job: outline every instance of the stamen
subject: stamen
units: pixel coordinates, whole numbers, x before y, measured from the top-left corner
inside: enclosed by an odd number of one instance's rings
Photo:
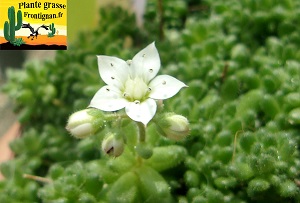
[[[114,66],[111,62],[110,64],[112,68]]]
[[[164,85],[166,85],[166,81],[165,80],[161,83]]]
[[[151,87],[148,87],[148,90],[151,91],[152,90]]]
[[[110,89],[108,88],[105,89],[108,91],[110,91]]]
[[[112,76],[111,75],[111,79],[115,80],[114,79],[116,78]]]
[[[131,65],[132,61],[133,60],[128,60],[125,62],[129,65]]]
[[[149,72],[152,73],[153,71],[153,69],[149,69]]]
[[[140,104],[140,101],[136,100],[133,102],[136,104]]]
[[[142,57],[145,57],[145,54],[143,54]]]

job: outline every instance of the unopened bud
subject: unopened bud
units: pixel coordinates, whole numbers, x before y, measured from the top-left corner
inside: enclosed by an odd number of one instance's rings
[[[86,109],[79,111],[72,114],[69,118],[66,128],[74,137],[79,138],[84,138],[94,134],[100,127],[102,127],[101,123],[97,122],[96,121],[97,117],[93,116],[92,116],[90,112],[94,110],[92,109]],[[100,120],[102,119],[101,117]]]
[[[124,140],[121,138],[116,138],[116,135],[113,133],[109,133],[104,139],[102,142],[102,148],[103,152],[110,156],[114,157],[118,157],[119,156],[123,153],[124,149]]]
[[[189,133],[189,123],[186,117],[179,115],[178,115],[171,113],[166,113],[162,118],[162,120],[159,125],[158,123],[160,130],[164,136],[170,139],[178,141],[186,137]]]

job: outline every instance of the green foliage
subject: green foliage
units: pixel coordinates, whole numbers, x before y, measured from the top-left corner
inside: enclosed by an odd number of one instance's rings
[[[259,2],[246,0],[237,1],[233,0],[181,1],[176,2],[164,1],[164,25],[165,41],[159,41],[159,17],[155,9],[157,1],[149,0],[146,15],[145,29],[141,33],[135,25],[135,18],[119,8],[101,10],[101,22],[95,30],[80,34],[77,41],[65,52],[57,52],[55,60],[44,62],[40,64],[28,63],[22,71],[8,71],[9,80],[4,89],[14,99],[24,130],[23,136],[12,143],[11,147],[16,154],[16,159],[1,165],[1,171],[8,180],[0,182],[0,202],[18,201],[41,202],[178,202],[300,202],[299,179],[300,163],[299,159],[300,53],[296,46],[300,43],[299,24],[300,3],[291,0],[275,1],[264,0]],[[117,56],[126,59],[132,58],[132,54],[155,39],[160,54],[162,63],[161,73],[174,76],[186,83],[189,87],[174,97],[164,102],[167,109],[186,116],[191,122],[190,136],[182,142],[169,141],[158,136],[153,126],[149,126],[146,140],[149,145],[140,147],[135,144],[136,133],[133,126],[124,121],[127,143],[124,154],[116,159],[105,157],[100,152],[101,141],[106,132],[97,133],[93,138],[78,141],[67,134],[64,128],[68,115],[77,110],[85,108],[94,94],[102,85],[97,74],[97,64],[95,55],[100,54]],[[21,177],[24,173],[33,174],[51,179],[51,183],[42,185]],[[140,161],[133,155],[137,152],[150,159]]]
[[[52,23],[49,25],[49,29],[52,31],[48,33],[48,37],[54,37],[54,36],[56,32],[56,28],[54,27],[54,23]]]
[[[15,25],[15,8],[12,6],[8,8],[8,16],[9,22],[7,21],[5,21],[4,26],[4,31],[3,29],[5,39],[11,43],[12,44],[19,46],[19,43],[15,44],[15,41],[18,41],[15,38],[15,31],[19,30],[21,28],[22,24],[22,12],[19,10],[17,13],[17,25]]]
[[[25,43],[22,38],[19,38],[15,39],[15,41],[13,43],[14,46],[21,46],[22,44],[26,44]]]

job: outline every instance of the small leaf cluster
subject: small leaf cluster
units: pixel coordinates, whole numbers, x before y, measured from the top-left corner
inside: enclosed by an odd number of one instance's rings
[[[22,38],[16,38],[15,41],[14,40],[12,44],[15,46],[21,46],[22,44],[26,44],[25,43]]]

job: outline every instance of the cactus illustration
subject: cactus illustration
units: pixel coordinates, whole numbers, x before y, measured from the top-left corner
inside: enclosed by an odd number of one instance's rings
[[[49,25],[49,29],[52,31],[48,33],[48,37],[54,37],[56,30],[55,26],[54,28],[54,23],[52,23]]]
[[[12,45],[15,40],[15,31],[19,30],[21,28],[22,24],[22,12],[19,10],[17,13],[17,25],[15,25],[15,10],[14,6],[8,8],[8,16],[9,22],[7,21],[5,21],[4,26],[4,35],[5,39],[11,43]]]

